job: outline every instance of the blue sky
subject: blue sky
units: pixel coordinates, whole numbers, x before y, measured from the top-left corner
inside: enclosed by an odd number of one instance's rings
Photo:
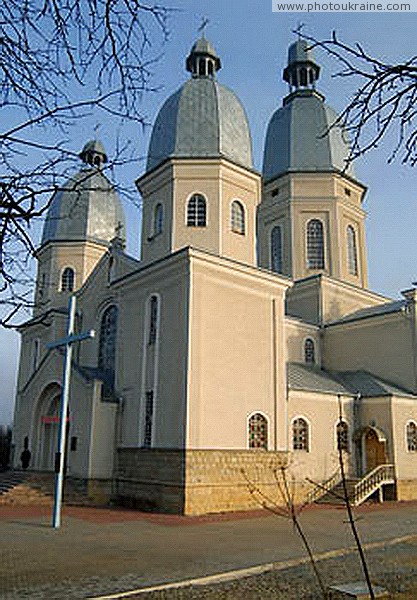
[[[219,81],[235,91],[247,111],[252,134],[255,168],[261,169],[263,143],[268,120],[287,92],[287,86],[282,80],[282,71],[286,63],[288,45],[296,38],[292,32],[300,21],[304,24],[304,31],[318,38],[327,38],[334,29],[342,40],[350,43],[359,42],[373,55],[391,61],[400,61],[416,53],[417,13],[402,14],[352,13],[271,13],[271,0],[210,0],[174,0],[164,4],[176,8],[170,19],[170,38],[164,47],[155,46],[155,52],[163,56],[154,66],[153,82],[160,90],[143,98],[143,110],[151,123],[165,98],[179,87],[188,77],[184,63],[192,44],[199,35],[197,29],[204,15],[210,20],[205,34],[215,46],[222,61],[222,68],[218,75]],[[417,183],[416,168],[401,165],[399,161],[387,165],[390,140],[355,164],[357,177],[368,187],[364,208],[368,212],[367,235],[370,289],[395,298],[417,278],[416,260],[417,256]],[[12,402],[17,369],[18,334],[14,332],[0,332],[1,383],[0,388],[0,423],[10,422],[12,418]],[[322,67],[318,88],[326,97],[326,101],[337,110],[341,110],[355,86],[353,81],[332,78],[338,66],[317,50],[316,59]],[[140,209],[127,202],[128,251],[137,257],[140,243]],[[94,137],[94,127],[99,117],[93,113],[72,130],[71,144],[74,151],[79,151],[87,139]],[[145,158],[149,137],[149,128],[130,126],[128,134],[139,155]],[[100,117],[100,136],[109,154],[114,153],[117,126],[114,120],[105,121]],[[129,184],[143,172],[144,162],[121,167],[114,175],[117,181]]]

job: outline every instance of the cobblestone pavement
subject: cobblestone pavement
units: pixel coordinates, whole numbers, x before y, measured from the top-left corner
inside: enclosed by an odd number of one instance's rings
[[[199,586],[142,594],[139,598],[240,598],[286,598],[299,600],[321,598],[309,564],[283,569],[282,562],[304,558],[303,549],[289,522],[260,512],[195,518],[148,515],[132,511],[66,507],[61,530],[53,530],[50,526],[50,513],[47,508],[0,509],[0,598],[14,600],[26,598],[56,600],[86,598],[202,576],[269,563],[279,563],[282,567],[256,576],[204,587]],[[371,563],[371,573],[376,582],[389,588],[398,600],[417,599],[417,503],[387,503],[382,506],[362,507],[356,510],[361,537],[368,544],[374,542],[380,546],[368,550]],[[305,511],[302,516],[303,527],[316,552],[320,553],[351,547],[353,542],[343,509],[317,507]],[[319,562],[326,584],[361,579],[356,553]],[[401,543],[381,545],[381,541],[400,537],[405,538]]]

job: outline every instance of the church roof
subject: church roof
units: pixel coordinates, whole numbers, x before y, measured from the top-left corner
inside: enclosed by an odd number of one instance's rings
[[[346,323],[367,318],[395,313],[404,310],[407,304],[406,300],[398,300],[389,302],[366,308],[359,310],[339,318],[336,320],[325,325],[329,326],[337,324]]]
[[[236,95],[229,89],[216,81],[215,74],[220,67],[220,61],[211,43],[202,37],[193,47],[187,61],[187,68],[192,74],[191,78],[178,90],[168,98],[158,113],[152,132],[148,153],[147,170],[151,170],[168,158],[193,158],[224,157],[245,167],[252,168],[252,147],[248,121],[243,107]],[[202,63],[201,74],[199,61],[206,59],[210,68]]]
[[[315,61],[312,51],[305,40],[299,40],[289,48],[288,65],[284,71],[284,79],[290,84],[291,93],[284,99],[282,107],[275,111],[268,125],[264,150],[263,176],[268,181],[287,172],[342,172],[354,177],[353,165],[346,166],[346,159],[349,154],[349,144],[347,136],[342,127],[334,124],[338,117],[337,113],[324,102],[324,97],[315,90],[315,83],[319,76],[320,68]]]
[[[402,397],[415,397],[412,392],[393,383],[382,379],[364,370],[350,371],[327,371],[314,365],[308,365],[301,363],[290,362],[287,366],[287,380],[289,389],[325,393],[348,395],[355,395],[359,394],[363,397],[397,396]]]
[[[100,168],[107,158],[104,148],[100,142],[95,141],[86,143],[80,155],[84,162],[84,167],[77,173],[59,190],[53,196],[47,214],[43,230],[42,245],[50,241],[71,241],[88,240],[108,245],[116,235],[124,239],[125,220],[124,213],[120,198],[109,181],[102,172]]]

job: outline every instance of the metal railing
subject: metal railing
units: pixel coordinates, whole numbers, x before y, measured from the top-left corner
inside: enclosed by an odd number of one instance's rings
[[[351,498],[350,498],[352,505],[358,505],[373,493],[380,488],[380,486],[384,484],[395,483],[395,468],[393,464],[384,464],[376,467],[368,473],[354,486],[354,490]]]

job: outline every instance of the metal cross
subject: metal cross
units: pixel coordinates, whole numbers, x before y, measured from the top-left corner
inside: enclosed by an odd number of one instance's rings
[[[55,458],[55,475],[54,506],[52,527],[59,529],[61,518],[62,493],[64,473],[64,462],[66,439],[67,415],[69,399],[69,392],[72,358],[72,347],[73,343],[95,337],[95,330],[90,330],[84,333],[74,334],[75,319],[76,299],[74,295],[69,298],[68,315],[67,333],[66,337],[47,344],[47,348],[52,348],[65,347],[63,382],[60,406],[58,438],[58,446]]]
[[[209,22],[209,19],[206,17],[202,17],[202,22],[198,29],[198,31],[202,31],[202,36],[204,39],[205,35],[205,29]]]

